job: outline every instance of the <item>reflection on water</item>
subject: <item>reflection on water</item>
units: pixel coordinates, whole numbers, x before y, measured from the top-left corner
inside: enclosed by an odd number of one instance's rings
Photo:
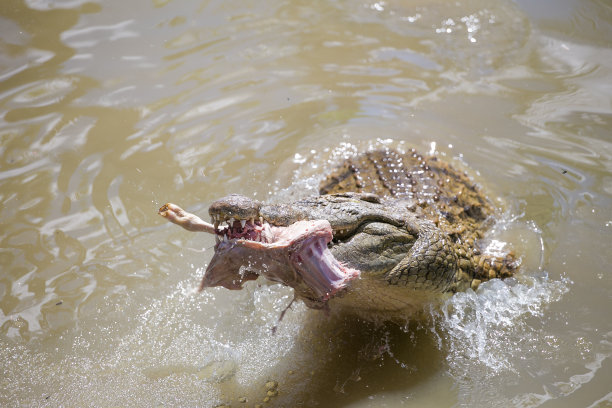
[[[214,406],[218,404],[285,406],[608,406],[610,399],[612,329],[608,314],[612,285],[609,275],[612,195],[612,52],[612,9],[605,1],[529,1],[332,1],[270,3],[134,1],[129,10],[120,2],[5,0],[0,7],[0,363],[0,405],[125,406]],[[343,157],[382,144],[433,152],[468,172],[500,206],[499,220],[487,238],[490,251],[509,246],[522,257],[522,273],[513,280],[486,283],[478,291],[459,294],[429,308],[423,317],[400,327],[322,314],[295,303],[279,324],[278,317],[293,298],[289,289],[256,281],[237,293],[215,288],[198,295],[193,291],[212,252],[213,240],[166,225],[155,212],[168,199],[204,215],[211,200],[233,192],[280,201],[313,194],[324,172]]]

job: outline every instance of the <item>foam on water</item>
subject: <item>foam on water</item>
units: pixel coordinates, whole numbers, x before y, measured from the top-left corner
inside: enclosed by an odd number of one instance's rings
[[[544,246],[541,229],[531,220],[526,220],[516,207],[499,215],[499,219],[488,232],[482,243],[485,247],[484,252],[493,254],[513,250],[520,255],[521,267],[516,277],[503,280],[494,280],[482,283],[477,291],[469,290],[455,295],[447,299],[438,307],[429,309],[433,324],[432,331],[438,339],[440,348],[445,350],[449,374],[458,387],[460,403],[473,406],[504,406],[512,401],[508,395],[498,394],[496,390],[509,386],[508,378],[528,378],[534,374],[533,364],[537,364],[552,337],[545,329],[548,307],[562,298],[569,290],[572,283],[569,278],[552,279],[544,269]],[[475,388],[488,391],[474,393]]]
[[[483,393],[475,396],[473,390],[481,384],[494,382],[514,375],[529,375],[530,367],[526,367],[524,356],[546,348],[540,345],[551,341],[550,335],[542,328],[545,311],[550,304],[560,300],[570,287],[571,281],[565,278],[551,279],[543,269],[544,259],[544,247],[542,232],[534,222],[526,219],[520,208],[511,208],[499,215],[500,219],[489,231],[484,242],[485,252],[493,254],[512,250],[521,255],[521,271],[517,277],[504,280],[495,280],[483,283],[477,291],[469,290],[448,298],[440,305],[432,305],[428,312],[430,328],[438,342],[438,347],[444,353],[449,374],[459,388],[459,399],[462,403],[486,406],[496,401],[511,401],[503,396]],[[322,162],[322,157],[330,157],[327,161],[329,167],[365,148],[374,149],[394,145],[401,150],[407,148],[401,143],[385,140],[378,140],[360,148],[350,143],[345,143],[335,149],[314,154],[317,158],[308,161]],[[312,173],[307,165],[296,170],[291,190],[298,184],[300,191],[315,191],[322,177]],[[438,152],[434,150],[433,154],[444,155]]]
[[[57,359],[52,352],[33,352],[25,345],[2,343],[0,358],[9,363],[2,386],[5,390],[30,388],[30,400],[24,401],[22,392],[13,402],[32,406],[60,400],[68,406],[94,406],[101,402],[109,406],[155,406],[162,405],[213,406],[217,404],[236,402],[241,396],[260,403],[265,396],[264,384],[271,379],[278,380],[279,374],[285,367],[283,361],[292,350],[298,332],[301,328],[300,317],[307,313],[303,304],[294,304],[274,334],[271,329],[277,324],[281,312],[291,301],[293,295],[290,289],[277,285],[269,285],[250,282],[241,292],[214,288],[197,294],[193,278],[182,281],[146,304],[114,304],[101,313],[125,313],[121,323],[92,323],[81,328],[80,333],[71,339],[59,340],[55,353],[64,353],[65,358]],[[4,394],[5,402],[11,402],[10,394]],[[201,270],[195,270],[194,275],[201,276]],[[293,356],[289,360],[294,363],[299,360]]]
[[[532,326],[527,323],[529,318],[542,316],[543,310],[550,303],[559,300],[568,290],[569,281],[552,281],[544,277],[521,277],[520,281],[516,279],[494,280],[483,283],[476,293],[471,290],[457,294],[445,301],[439,310],[432,311],[432,315],[437,320],[440,339],[449,349],[448,362],[452,370],[457,371],[466,366],[473,366],[475,362],[495,373],[506,371],[516,372],[517,368],[513,365],[513,359],[520,355],[526,343],[513,343],[516,338],[526,338]]]
[[[257,399],[257,389],[276,374],[271,369],[278,369],[281,361],[292,349],[295,337],[300,326],[293,313],[288,313],[275,334],[271,330],[277,323],[281,311],[289,304],[293,295],[289,289],[278,285],[260,285],[249,282],[242,291],[228,291],[224,289],[209,289],[200,294],[193,294],[193,282],[181,282],[178,288],[165,298],[155,302],[144,310],[132,334],[124,338],[117,350],[114,360],[119,366],[125,357],[136,358],[139,370],[149,380],[155,380],[165,387],[174,386],[174,379],[182,377],[191,385],[182,390],[182,402],[186,402],[186,394],[192,393],[194,403],[201,400],[220,403],[234,401],[245,394],[250,400]],[[164,401],[165,391],[157,395],[157,401]],[[139,344],[149,345],[141,350]],[[301,309],[303,305],[297,305],[293,308]],[[236,394],[236,389],[240,389],[241,395]],[[173,394],[178,394],[175,388]]]

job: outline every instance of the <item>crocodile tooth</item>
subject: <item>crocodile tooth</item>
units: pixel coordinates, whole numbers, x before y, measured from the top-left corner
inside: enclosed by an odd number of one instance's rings
[[[235,220],[232,216],[229,220],[229,224],[231,228],[232,227],[235,221]]]
[[[262,224],[263,226],[264,220],[263,222],[263,217],[260,216],[259,219],[260,224]]]
[[[246,220],[242,219],[241,221],[240,219],[241,227],[244,229],[245,228]]]

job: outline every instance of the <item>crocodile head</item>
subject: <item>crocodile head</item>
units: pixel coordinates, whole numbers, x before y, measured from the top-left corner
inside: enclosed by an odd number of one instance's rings
[[[376,195],[362,193],[347,193],[320,196],[288,204],[265,204],[240,195],[231,195],[214,202],[209,208],[217,241],[214,255],[207,268],[201,287],[222,286],[231,289],[240,289],[245,281],[255,279],[260,275],[294,288],[297,297],[305,301],[308,306],[315,308],[323,307],[330,298],[339,294],[363,273],[380,276],[394,267],[405,255],[405,251],[416,236],[410,232],[409,216],[403,211],[394,211],[380,202]]]

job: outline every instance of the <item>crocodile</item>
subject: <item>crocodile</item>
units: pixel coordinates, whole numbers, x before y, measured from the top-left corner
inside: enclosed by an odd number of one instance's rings
[[[363,153],[345,160],[320,183],[319,195],[287,203],[264,203],[245,196],[234,194],[215,201],[209,207],[211,224],[169,202],[159,209],[159,215],[188,230],[209,232],[217,237],[213,255],[199,288],[219,286],[241,290],[243,283],[261,276],[294,288],[295,297],[311,308],[338,308],[376,316],[404,316],[446,293],[475,289],[484,281],[512,276],[520,265],[513,252],[489,254],[481,248],[482,238],[494,221],[496,209],[469,176],[434,156],[425,157],[412,149],[406,152],[385,149]]]

